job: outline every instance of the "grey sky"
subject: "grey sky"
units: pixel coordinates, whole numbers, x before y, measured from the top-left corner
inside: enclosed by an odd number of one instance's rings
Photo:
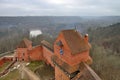
[[[120,16],[120,0],[0,0],[0,16],[112,16],[117,15],[115,16]]]

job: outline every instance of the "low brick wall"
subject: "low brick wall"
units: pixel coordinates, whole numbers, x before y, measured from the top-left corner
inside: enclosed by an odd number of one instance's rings
[[[0,59],[0,68],[4,63],[8,62],[13,61],[13,57],[3,57],[1,58]]]

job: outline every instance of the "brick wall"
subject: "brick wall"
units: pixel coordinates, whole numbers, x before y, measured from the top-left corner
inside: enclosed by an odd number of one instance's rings
[[[16,56],[20,62],[21,61],[24,60],[24,61],[28,61],[29,60],[28,57],[28,52],[27,48],[18,48],[17,47]]]
[[[43,45],[43,53],[44,61],[48,64],[50,64],[53,68],[54,66],[51,59],[52,55],[54,55],[54,53],[45,47]]]
[[[31,50],[30,50],[28,54],[29,54],[30,60],[34,61],[37,60],[43,60],[43,55],[42,50],[43,52],[42,47],[43,46],[38,46],[36,47]]]
[[[59,67],[55,66],[55,80],[70,80],[69,76],[64,73]]]
[[[0,68],[4,63],[8,62],[13,61],[13,57],[3,57],[1,58],[0,59]]]
[[[4,61],[2,57],[0,60],[0,68],[4,63]]]

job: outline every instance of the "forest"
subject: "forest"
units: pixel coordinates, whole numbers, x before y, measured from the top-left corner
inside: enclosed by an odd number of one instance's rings
[[[92,67],[102,79],[103,80],[119,80],[120,78],[120,42],[119,44],[120,40],[120,35],[119,37],[120,33],[120,23],[118,23],[105,27],[100,27],[95,29],[89,28],[88,30],[90,41],[92,46],[90,54],[91,55],[93,60],[93,64],[91,65]]]

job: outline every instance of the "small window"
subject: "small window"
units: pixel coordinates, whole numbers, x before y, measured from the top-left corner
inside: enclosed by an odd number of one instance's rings
[[[63,55],[63,53],[64,53],[62,49],[60,49],[60,54]]]
[[[63,45],[62,41],[59,40],[56,44],[61,47],[63,46]]]

